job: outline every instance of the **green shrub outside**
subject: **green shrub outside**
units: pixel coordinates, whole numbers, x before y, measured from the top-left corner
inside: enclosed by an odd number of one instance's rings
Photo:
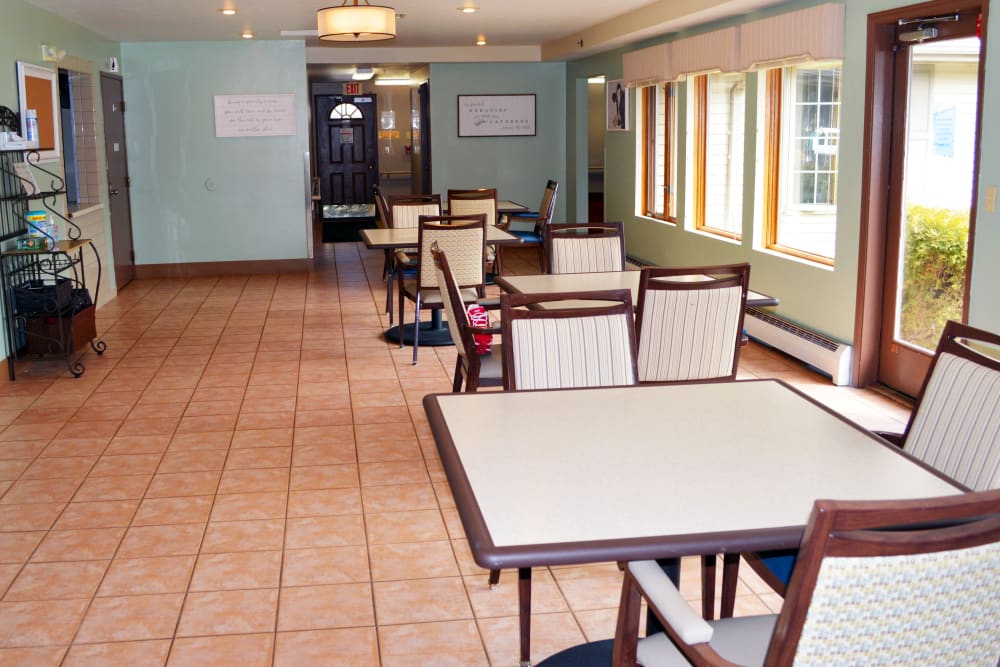
[[[950,319],[961,320],[964,295],[968,238],[968,211],[911,205],[907,209],[904,276],[902,296],[900,331],[901,339],[931,350],[935,348],[945,323]]]

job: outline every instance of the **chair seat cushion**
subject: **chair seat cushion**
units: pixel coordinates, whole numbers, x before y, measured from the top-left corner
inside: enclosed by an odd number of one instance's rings
[[[487,384],[488,380],[498,381],[502,381],[503,375],[502,350],[501,344],[493,343],[490,353],[479,356],[480,366],[480,384]]]
[[[521,239],[523,243],[542,243],[542,236],[534,231],[518,231],[512,230],[508,233]]]
[[[428,306],[435,305],[443,305],[442,293],[435,289],[430,289],[422,292],[421,297],[421,303]],[[469,303],[476,302],[479,298],[477,291],[473,288],[463,288],[459,291],[463,302]],[[416,296],[417,286],[416,280],[404,280],[402,287],[404,293],[410,298],[415,300]]]
[[[714,633],[709,645],[724,658],[735,663],[750,667],[763,664],[770,642],[777,616],[773,615],[761,615],[717,620],[711,623]],[[640,640],[637,659],[645,667],[690,667],[690,663],[664,633],[659,633]]]

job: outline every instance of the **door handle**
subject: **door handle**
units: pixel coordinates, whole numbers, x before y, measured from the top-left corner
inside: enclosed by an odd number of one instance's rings
[[[118,194],[118,189],[114,188],[109,188],[109,196],[114,196]]]

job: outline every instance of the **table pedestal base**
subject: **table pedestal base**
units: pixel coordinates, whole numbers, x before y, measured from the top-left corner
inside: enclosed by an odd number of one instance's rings
[[[434,309],[431,322],[420,322],[419,346],[436,346],[453,345],[449,327],[443,322],[440,309]],[[403,345],[413,345],[415,324],[411,323],[392,327],[385,332],[385,337],[389,342],[399,343],[401,335]]]

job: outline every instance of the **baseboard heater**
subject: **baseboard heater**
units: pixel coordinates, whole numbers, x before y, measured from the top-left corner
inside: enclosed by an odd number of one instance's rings
[[[780,350],[830,376],[835,385],[842,386],[850,384],[851,376],[852,346],[831,339],[776,317],[771,314],[755,308],[748,308],[744,322],[745,329],[751,338]]]

